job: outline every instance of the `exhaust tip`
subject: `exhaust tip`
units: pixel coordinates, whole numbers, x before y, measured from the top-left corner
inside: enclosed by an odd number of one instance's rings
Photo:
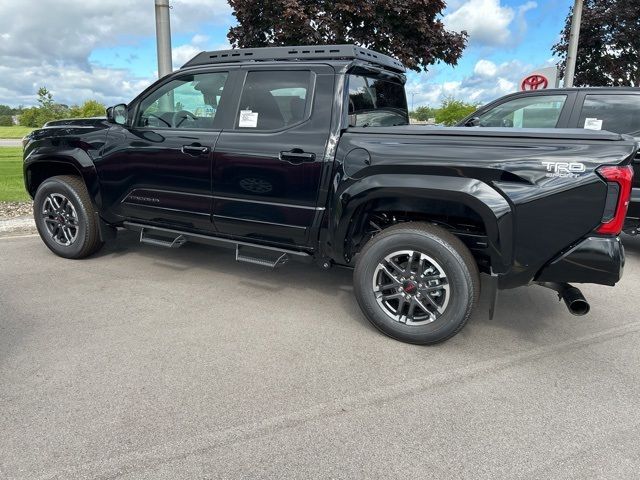
[[[559,296],[565,303],[570,313],[576,316],[583,316],[590,312],[590,305],[585,298],[579,289],[567,283],[541,282],[540,285],[553,290],[557,292]]]
[[[564,288],[560,289],[559,294],[564,301],[570,313],[577,316],[581,316],[587,314],[591,307],[579,289],[567,284]]]
[[[586,315],[590,310],[590,305],[586,300],[582,299],[578,299],[573,301],[567,305],[569,310],[571,314],[578,316]]]

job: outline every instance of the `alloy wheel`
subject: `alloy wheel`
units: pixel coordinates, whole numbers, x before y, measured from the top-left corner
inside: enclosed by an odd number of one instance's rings
[[[433,258],[421,252],[410,250],[403,250],[394,252],[386,256],[377,266],[373,276],[373,291],[378,304],[387,315],[397,322],[409,325],[419,325],[431,323],[438,319],[444,312],[449,302],[450,296],[450,285],[445,271]]]
[[[76,210],[72,203],[65,195],[58,193],[50,193],[45,199],[43,203],[41,212],[48,234],[58,245],[69,246],[73,244],[77,238],[78,234],[79,222]]]

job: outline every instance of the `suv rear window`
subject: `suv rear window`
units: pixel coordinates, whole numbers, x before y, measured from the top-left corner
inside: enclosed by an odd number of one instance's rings
[[[409,123],[407,104],[404,87],[401,83],[382,79],[351,74],[348,79],[349,85],[349,104],[348,108],[349,126],[384,126],[405,125]]]
[[[486,127],[529,128],[552,128],[556,127],[566,100],[566,95],[529,95],[504,102],[479,115],[479,126]]]
[[[640,94],[600,94],[594,95],[590,94],[586,95],[580,116],[578,127],[583,128],[599,129],[619,133],[631,134],[636,136],[640,136]]]

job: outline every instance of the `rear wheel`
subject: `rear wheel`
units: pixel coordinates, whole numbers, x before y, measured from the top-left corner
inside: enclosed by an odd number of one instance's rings
[[[355,295],[367,319],[382,332],[401,341],[418,344],[431,344],[443,341],[458,333],[466,323],[478,299],[480,281],[476,263],[468,249],[459,239],[440,227],[419,223],[405,223],[388,228],[368,242],[358,256],[354,276]]]
[[[98,251],[102,246],[95,211],[84,183],[79,177],[71,176],[55,176],[44,181],[39,187],[34,198],[34,217],[39,234],[48,248],[61,257],[77,259],[86,257]]]

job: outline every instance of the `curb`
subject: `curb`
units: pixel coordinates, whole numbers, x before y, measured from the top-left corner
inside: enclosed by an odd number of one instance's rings
[[[24,216],[26,217],[20,217],[4,220],[0,220],[0,237],[38,233],[33,218]]]
[[[0,147],[22,147],[22,143],[21,139],[0,139]]]

